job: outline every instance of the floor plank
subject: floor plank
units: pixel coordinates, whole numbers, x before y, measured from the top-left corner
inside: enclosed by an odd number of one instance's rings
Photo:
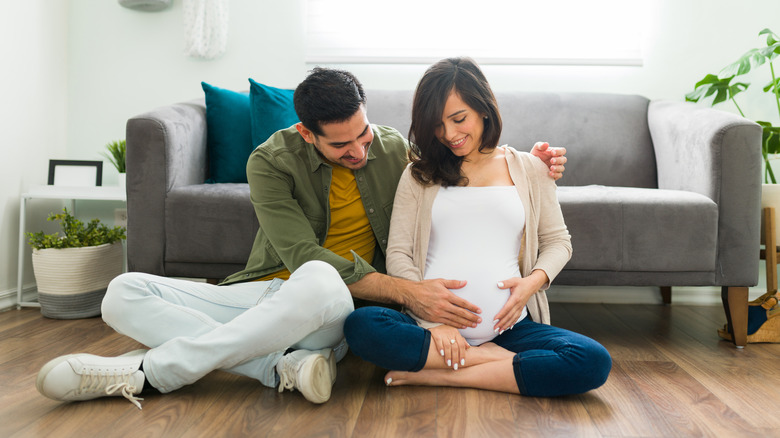
[[[437,437],[436,423],[437,401],[436,388],[422,387],[388,387],[382,384],[386,370],[376,368],[371,377],[367,393],[355,425],[354,436],[421,437]]]
[[[500,436],[505,437],[515,436],[517,432],[517,426],[514,414],[509,401],[513,396],[508,394],[472,389],[448,388],[436,388],[438,402],[436,420],[437,436],[444,437]]]

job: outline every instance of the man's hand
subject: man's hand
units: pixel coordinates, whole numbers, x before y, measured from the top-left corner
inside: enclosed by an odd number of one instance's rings
[[[478,314],[482,312],[478,307],[452,293],[449,289],[459,289],[466,285],[466,281],[436,279],[411,283],[412,287],[404,300],[404,305],[416,315],[428,321],[446,324],[456,328],[476,327],[482,320]]]
[[[564,165],[567,161],[565,155],[567,150],[563,147],[550,147],[548,143],[544,142],[536,142],[531,151],[531,154],[541,159],[550,169],[549,175],[555,180],[562,178],[565,169]]]
[[[356,282],[347,286],[354,297],[380,302],[401,304],[412,311],[417,316],[431,322],[446,324],[456,328],[476,327],[482,320],[477,314],[481,313],[481,309],[452,293],[449,289],[459,289],[466,285],[465,281],[437,279],[416,282],[400,278],[391,277],[387,275],[375,272],[366,275]]]

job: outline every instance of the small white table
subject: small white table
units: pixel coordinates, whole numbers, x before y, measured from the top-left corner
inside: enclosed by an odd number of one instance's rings
[[[22,301],[25,258],[24,259],[26,241],[25,236],[26,209],[28,199],[56,199],[67,200],[71,201],[70,210],[75,211],[75,200],[118,201],[126,202],[126,192],[124,188],[117,186],[83,187],[49,186],[37,186],[31,188],[30,191],[21,195],[19,244],[18,259],[17,305],[17,307],[40,307],[39,303]]]

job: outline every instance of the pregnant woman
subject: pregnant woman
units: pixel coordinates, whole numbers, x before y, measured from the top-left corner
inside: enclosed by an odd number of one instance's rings
[[[363,307],[350,314],[345,323],[345,335],[353,353],[389,371],[384,379],[387,385],[424,385],[470,387],[534,396],[555,396],[587,392],[604,384],[611,368],[611,359],[605,348],[590,338],[551,325],[545,290],[571,257],[570,237],[557,200],[556,187],[541,160],[507,146],[498,146],[502,123],[494,95],[479,67],[469,58],[442,59],[427,70],[417,86],[412,111],[410,164],[399,181],[392,217],[387,255],[388,274],[416,281],[439,278],[461,280],[461,288],[450,290],[479,307],[480,322],[471,327],[428,322],[409,312],[404,313],[380,307]]]

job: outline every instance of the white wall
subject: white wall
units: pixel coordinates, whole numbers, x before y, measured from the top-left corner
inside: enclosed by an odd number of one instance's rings
[[[123,137],[126,118],[157,106],[201,96],[200,80],[230,89],[248,89],[248,76],[273,86],[293,88],[311,67],[304,63],[303,0],[274,1],[270,0],[230,0],[229,42],[226,54],[217,60],[207,61],[186,58],[183,53],[183,21],[182,0],[175,0],[172,8],[158,13],[143,13],[122,8],[114,1],[71,0],[69,11],[68,66],[68,153],[72,158],[97,159],[99,151],[107,141]],[[495,90],[593,91],[643,94],[648,97],[679,100],[707,73],[715,73],[750,48],[763,44],[756,34],[766,26],[780,33],[780,3],[775,0],[753,0],[735,8],[729,0],[657,0],[647,2],[647,27],[643,49],[645,60],[643,67],[513,66],[483,66]],[[355,72],[367,88],[412,89],[426,67],[422,65],[340,65]],[[764,118],[777,117],[776,110],[759,92],[757,103],[764,103],[757,111]],[[355,37],[360,38],[360,28],[377,18],[367,17],[365,22],[355,24]],[[764,70],[755,83],[762,86],[769,81],[768,70]],[[115,181],[115,174],[110,168],[106,175],[108,182]],[[399,32],[414,32],[399,23]],[[742,108],[755,107],[748,98]],[[721,105],[723,110],[732,110],[731,105]]]
[[[86,159],[100,159],[98,153],[106,142],[124,137],[126,119],[158,106],[203,96],[201,80],[226,89],[248,90],[250,76],[261,82],[283,87],[293,87],[305,77],[306,67],[303,62],[303,25],[300,19],[303,5],[301,1],[235,0],[230,2],[229,44],[226,53],[217,60],[207,61],[185,57],[182,0],[175,0],[171,8],[155,13],[145,13],[122,8],[114,1],[71,0],[69,43],[69,90],[71,97],[68,103],[69,123],[68,149],[71,156]],[[103,175],[108,183],[115,181],[116,174],[111,168]]]
[[[67,125],[66,121],[67,91],[67,2],[40,0],[13,1],[2,0],[0,18],[0,52],[2,59],[0,78],[3,90],[0,106],[0,146],[3,158],[0,162],[0,297],[15,292],[17,275],[17,257],[19,226],[19,195],[33,185],[46,182],[49,158],[67,156]],[[32,227],[40,228],[46,225],[41,216],[45,217],[49,209],[37,204],[31,206],[32,217],[27,223]],[[33,281],[31,271],[25,274],[26,283]]]
[[[200,81],[235,90],[248,89],[247,77],[274,86],[293,89],[311,67],[304,63],[303,0],[231,0],[228,51],[219,59],[208,61],[186,58],[183,53],[184,39],[182,0],[175,0],[172,8],[158,13],[137,12],[120,7],[116,1],[72,0],[66,3],[35,0],[20,2],[1,0],[5,6],[0,22],[0,46],[13,67],[0,72],[13,99],[2,99],[3,123],[13,125],[9,131],[0,132],[3,148],[15,164],[2,164],[0,243],[0,261],[3,271],[0,292],[15,284],[15,258],[19,191],[24,184],[45,183],[45,161],[64,153],[69,159],[99,159],[104,143],[124,137],[125,121],[130,117],[155,107],[202,96]],[[753,0],[736,5],[728,0],[648,0],[643,67],[509,66],[483,66],[495,90],[585,91],[640,94],[649,97],[679,100],[707,73],[714,73],[749,49],[762,44],[756,34],[766,26],[780,33],[780,3],[775,0]],[[345,65],[362,80],[366,88],[412,89],[427,66]],[[778,121],[773,104],[761,95],[742,102],[743,109],[755,108],[762,118]],[[116,172],[110,167],[105,167],[104,184],[115,184]],[[357,39],[361,28],[382,17],[366,17],[366,21],[354,24]],[[757,87],[769,81],[766,70],[755,82]],[[399,23],[399,32],[414,32]],[[451,29],[447,23],[441,23],[442,33]],[[521,17],[519,24],[534,17]]]

